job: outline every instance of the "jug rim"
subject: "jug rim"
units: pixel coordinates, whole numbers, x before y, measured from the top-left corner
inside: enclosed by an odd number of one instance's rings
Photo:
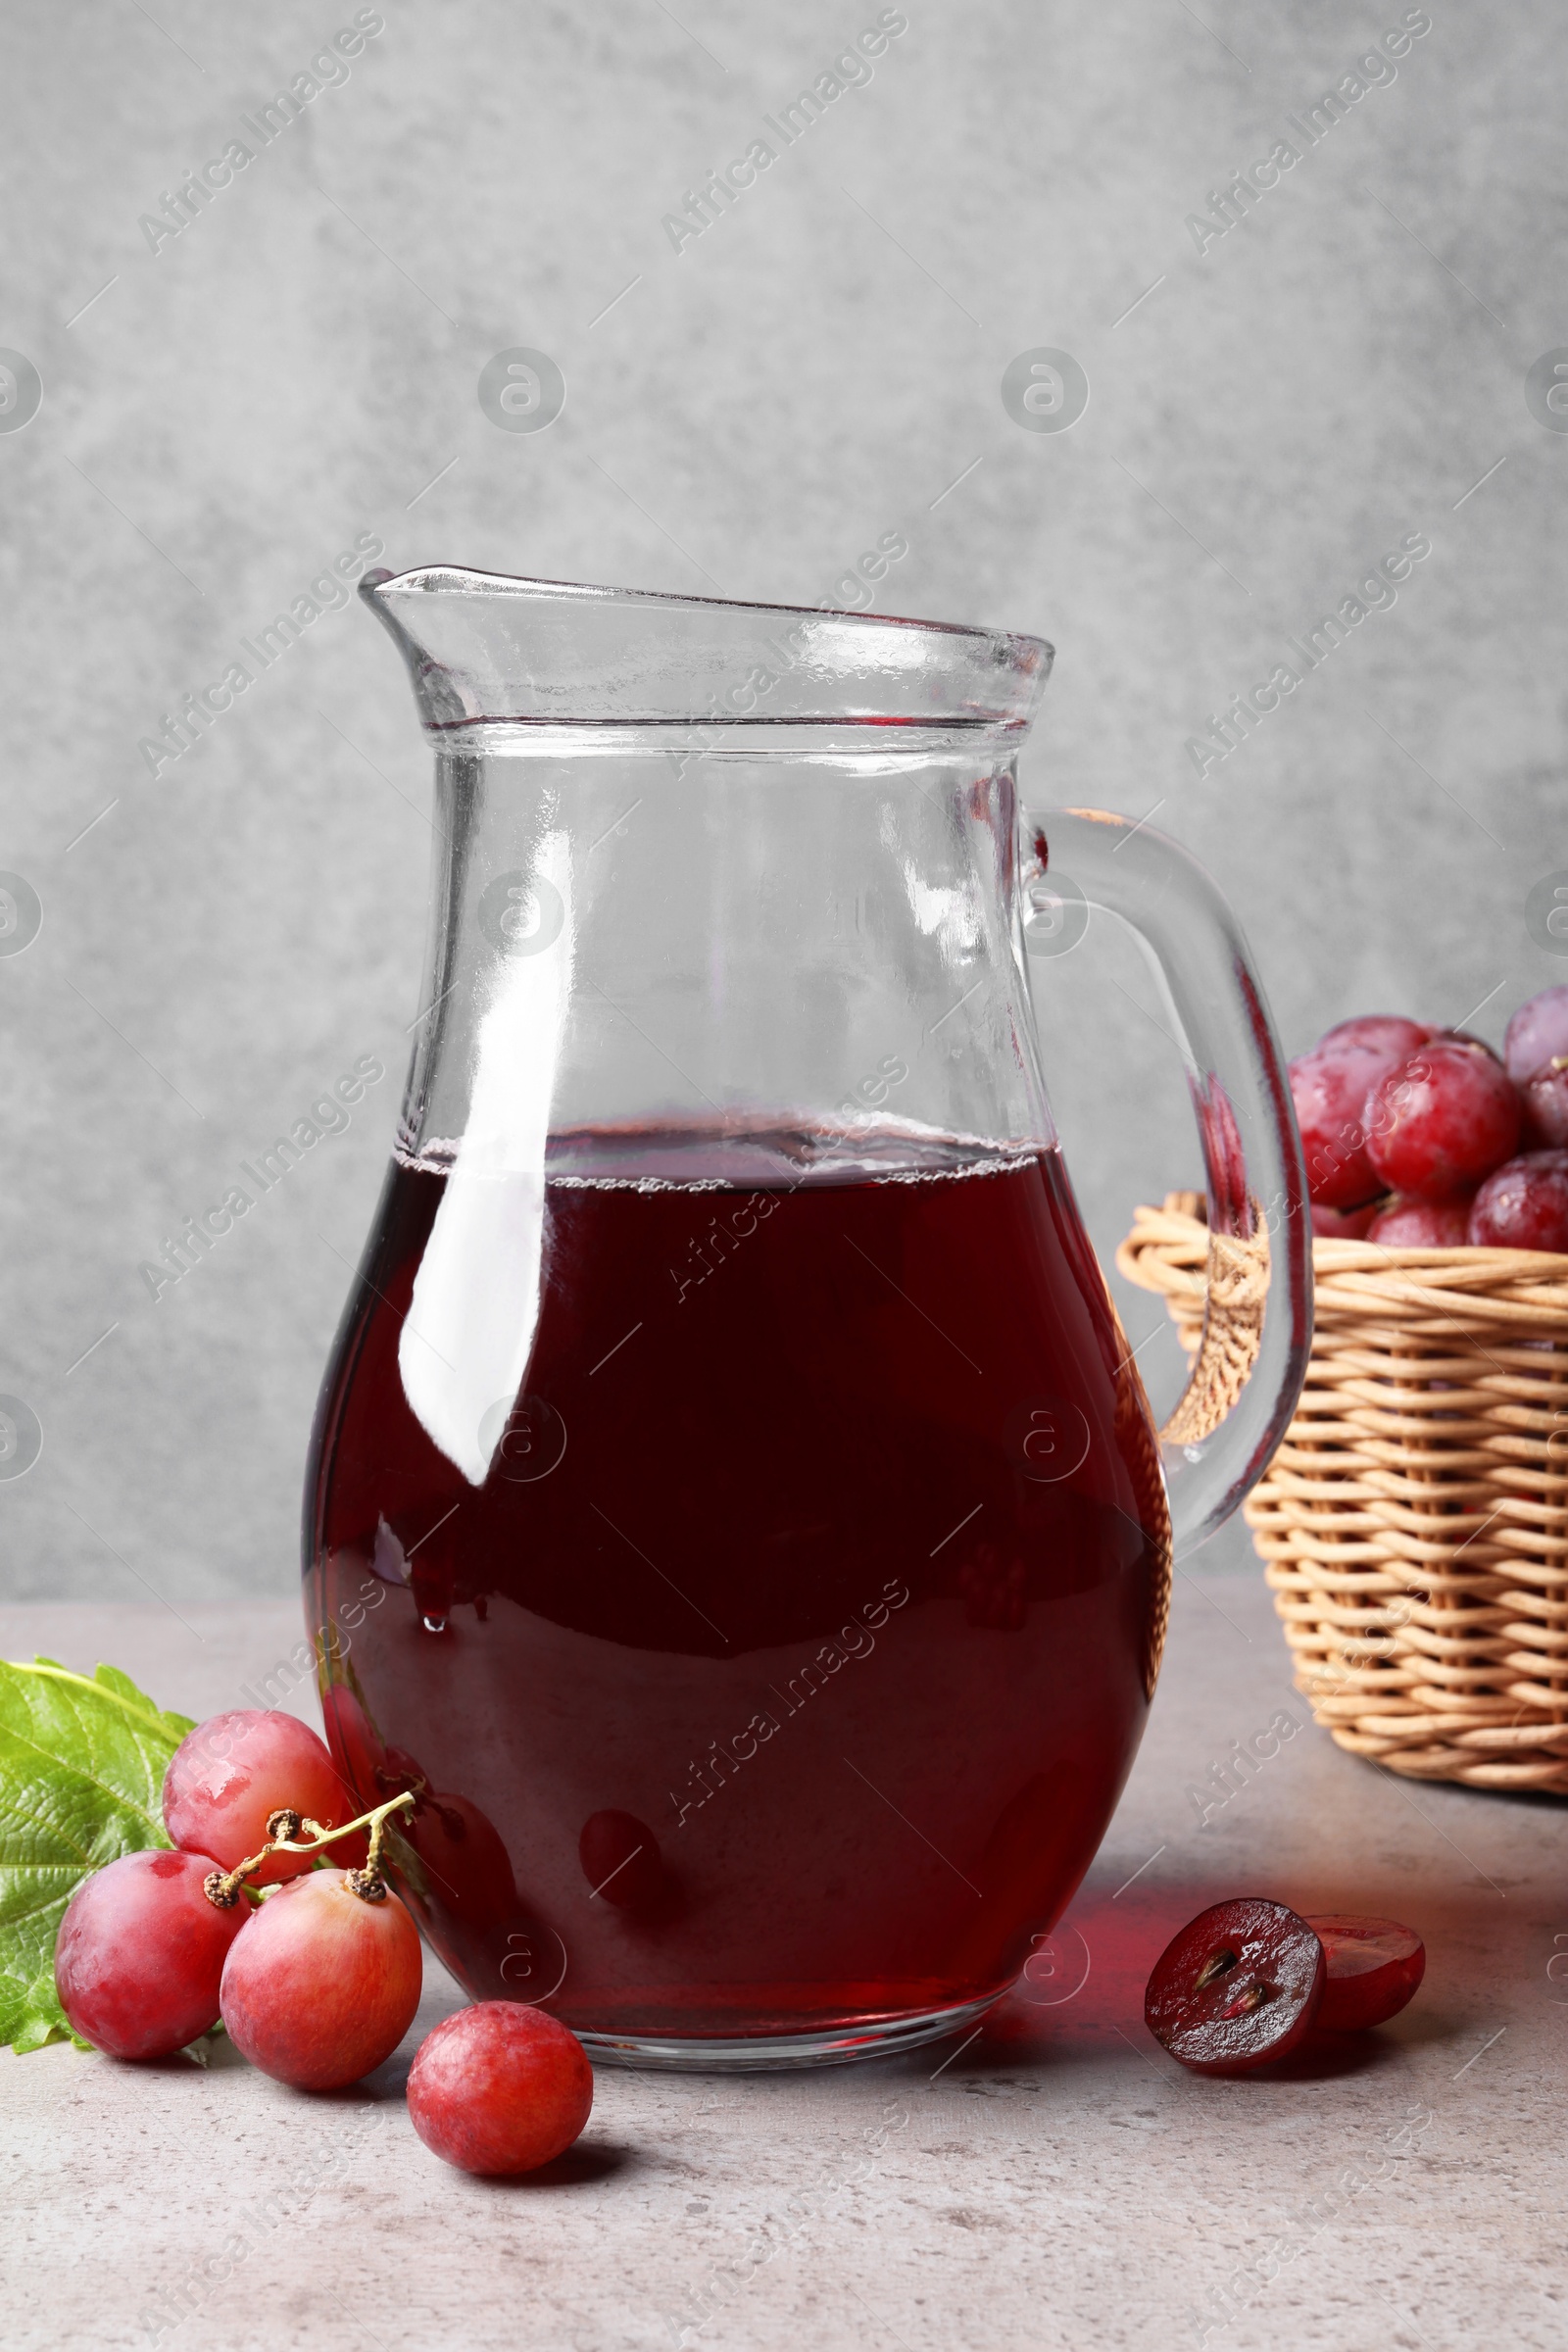
[[[437,594],[444,589],[466,590],[469,583],[480,583],[484,591],[514,595],[579,598],[585,600],[831,618],[838,622],[914,630],[1024,648],[1053,662],[1056,649],[1053,642],[1032,633],[930,619],[915,615],[858,611],[823,603],[808,605],[755,599],[718,597],[557,579],[543,576],[502,574],[475,567],[436,564],[395,573],[383,566],[366,571],[359,584],[360,596],[372,603],[384,589]]]
[[[1016,737],[1027,729],[1054,662],[1054,647],[1037,635],[906,615],[530,577],[437,563],[400,572],[376,566],[359,582],[360,599],[387,625],[406,658],[426,730],[442,734],[478,725],[653,728],[705,724],[929,730]]]

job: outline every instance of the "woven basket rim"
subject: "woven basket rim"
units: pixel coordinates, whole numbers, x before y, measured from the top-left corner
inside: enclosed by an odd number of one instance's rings
[[[1442,1313],[1457,1305],[1484,1312],[1489,1299],[1509,1312],[1510,1321],[1522,1309],[1558,1323],[1568,1318],[1568,1254],[1485,1247],[1402,1248],[1318,1237],[1313,1242],[1314,1280],[1319,1305],[1340,1305],[1360,1312],[1379,1304]],[[1205,1217],[1168,1203],[1157,1207],[1140,1204],[1118,1256],[1125,1254],[1124,1273],[1147,1288],[1191,1288],[1196,1298],[1204,1291],[1209,1233]],[[1166,1260],[1157,1285],[1143,1278],[1143,1260],[1185,1242],[1195,1259],[1191,1271]]]

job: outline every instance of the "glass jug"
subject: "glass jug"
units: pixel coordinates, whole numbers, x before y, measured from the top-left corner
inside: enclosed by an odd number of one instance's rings
[[[306,1498],[305,1566],[330,1742],[359,1807],[410,1793],[389,1844],[397,1882],[441,1956],[473,1995],[547,2003],[600,2058],[698,2067],[782,2065],[875,2054],[957,2030],[1001,1996],[1072,1895],[1105,1830],[1141,1736],[1160,1658],[1173,1553],[1212,1533],[1261,1471],[1295,1402],[1310,1328],[1309,1235],[1289,1092],[1256,980],[1214,886],[1169,839],[1094,810],[1021,820],[1013,766],[1054,658],[1039,639],[908,620],[637,593],[429,568],[362,584],[404,654],[436,759],[438,857],[414,1057],[386,1186],[321,1393]],[[1186,1044],[1209,1183],[1214,1304],[1194,1378],[1162,1444],[1062,1168],[1042,1079],[1027,981],[1027,927],[1064,919],[1051,864],[1144,937]]]

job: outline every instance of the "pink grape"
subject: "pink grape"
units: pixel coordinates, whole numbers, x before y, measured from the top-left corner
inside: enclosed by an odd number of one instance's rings
[[[165,1825],[176,1847],[214,1856],[228,1871],[268,1841],[267,1821],[271,1812],[286,1806],[324,1825],[354,1818],[360,1809],[320,1738],[296,1718],[277,1710],[237,1710],[213,1717],[188,1734],[169,1763],[162,1791]],[[310,1855],[273,1854],[248,1883],[260,1886],[291,1879],[313,1868]],[[357,1867],[366,1851],[363,1835],[332,1849],[333,1861]]]
[[[1568,1145],[1568,986],[1565,982],[1540,993],[1517,1010],[1509,1022],[1504,1045],[1505,1066],[1523,1094],[1527,1149]]]
[[[1466,1193],[1510,1155],[1518,1140],[1522,1112],[1517,1090],[1494,1055],[1480,1043],[1439,1036],[1380,1079],[1369,1091],[1363,1112],[1368,1157],[1383,1185],[1425,1200],[1448,1200]]]
[[[1361,1053],[1336,1056],[1314,1051],[1290,1062],[1288,1072],[1295,1111],[1300,1134],[1310,1199],[1313,1204],[1351,1210],[1382,1189],[1367,1157],[1360,1116],[1369,1087],[1391,1066],[1387,1058]]]
[[[1311,1227],[1315,1238],[1357,1240],[1367,1235],[1382,1206],[1381,1200],[1375,1200],[1350,1210],[1337,1209],[1315,1201],[1310,1206]]]
[[[1549,1065],[1520,1085],[1525,1116],[1525,1139],[1528,1145],[1539,1148],[1568,1147],[1568,1066],[1557,1068]]]
[[[371,1901],[355,1891],[348,1872],[329,1868],[290,1882],[265,1900],[223,1965],[220,2003],[224,2028],[242,2054],[264,2073],[302,2089],[326,2090],[356,2082],[389,2057],[413,2021],[421,1990],[422,1963],[418,1933],[402,1901],[387,1889]]]
[[[438,2155],[459,2168],[481,2176],[513,2176],[533,2171],[564,2152],[581,2134],[593,2102],[593,2075],[581,2043],[563,2024],[539,2009],[514,2002],[487,2000],[446,2018],[423,2041],[413,2062],[407,2087],[409,2113],[419,2137]]]
[[[1520,1156],[1497,1169],[1479,1189],[1470,1212],[1467,1238],[1472,1245],[1568,1253],[1568,1151],[1550,1151]]]
[[[1310,1052],[1292,1062],[1289,1071],[1294,1106],[1300,1131],[1311,1201],[1344,1210],[1356,1208],[1385,1189],[1368,1159],[1362,1111],[1369,1092],[1379,1079],[1422,1045],[1430,1033],[1423,1025],[1395,1016],[1364,1016],[1332,1029]]]
[[[1469,1198],[1446,1203],[1427,1202],[1395,1195],[1373,1221],[1366,1238],[1388,1247],[1416,1248],[1445,1248],[1465,1246],[1468,1239]]]
[[[1405,1059],[1435,1034],[1432,1026],[1400,1016],[1365,1015],[1350,1018],[1334,1026],[1320,1038],[1314,1052],[1363,1050],[1394,1059]]]
[[[229,1951],[250,1918],[243,1896],[230,1910],[217,1907],[202,1889],[216,1863],[206,1854],[159,1849],[124,1854],[79,1884],[67,1905],[55,1947],[55,1982],[62,2007],[74,2031],[100,2050],[120,2059],[142,2060],[168,2056],[185,2047],[219,2021],[220,1977]]]
[[[1524,1084],[1559,1056],[1568,1056],[1568,982],[1545,989],[1519,1007],[1510,1019],[1505,1036],[1504,1058],[1508,1074],[1519,1084]]]

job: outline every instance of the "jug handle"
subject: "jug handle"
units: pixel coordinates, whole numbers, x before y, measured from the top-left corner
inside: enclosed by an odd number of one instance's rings
[[[1026,941],[1032,909],[1059,925],[1079,906],[1118,916],[1137,937],[1153,970],[1185,1060],[1206,1168],[1209,1236],[1203,1334],[1187,1386],[1160,1434],[1177,1559],[1195,1550],[1228,1519],[1262,1474],[1290,1420],[1304,1377],[1312,1332],[1311,1229],[1301,1150],[1284,1062],[1247,947],[1231,910],[1207,871],[1173,839],[1120,815],[1090,808],[1026,816],[1020,877]]]

